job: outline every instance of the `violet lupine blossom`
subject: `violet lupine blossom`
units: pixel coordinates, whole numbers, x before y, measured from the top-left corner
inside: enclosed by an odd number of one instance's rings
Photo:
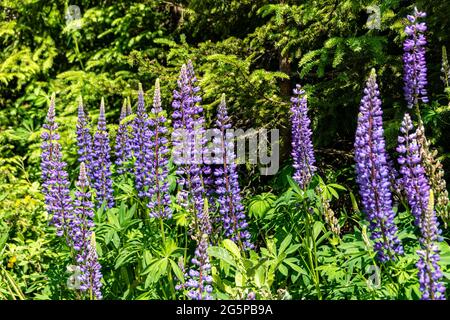
[[[218,196],[219,210],[225,233],[225,236],[230,238],[244,249],[249,249],[253,248],[250,238],[251,236],[247,229],[248,225],[241,200],[234,146],[233,135],[229,130],[231,127],[230,119],[228,115],[226,105],[225,96],[223,94],[218,110],[216,125],[217,135],[213,142],[215,146],[216,163],[217,167],[214,171],[216,190]]]
[[[203,109],[199,104],[201,98],[197,95],[200,89],[196,84],[197,80],[190,60],[186,65],[182,66],[178,82],[178,89],[174,90],[172,106],[174,110],[172,115],[174,130],[172,137],[174,162],[177,166],[178,183],[180,188],[179,196],[181,204],[193,213],[192,237],[197,241],[197,248],[195,252],[195,256],[192,260],[193,265],[187,276],[188,280],[176,288],[189,288],[188,297],[192,299],[212,299],[211,295],[212,289],[211,284],[212,278],[209,274],[211,268],[207,251],[209,244],[208,238],[211,233],[211,224],[207,205],[204,199],[206,195],[203,184],[203,172],[202,160],[206,142],[204,124]]]
[[[445,286],[441,281],[443,274],[438,263],[440,259],[439,250],[437,242],[442,240],[438,221],[435,212],[433,208],[432,197],[430,197],[431,189],[424,170],[421,164],[421,159],[416,132],[412,133],[413,125],[409,114],[405,114],[400,131],[401,135],[398,138],[399,145],[397,149],[400,155],[398,161],[401,166],[401,172],[405,191],[412,213],[415,218],[415,223],[420,230],[421,234],[420,241],[421,249],[417,251],[419,256],[419,260],[416,265],[418,269],[418,274],[422,299],[427,300],[438,300],[445,299]]]
[[[81,268],[82,273],[80,279],[83,284],[80,288],[82,290],[89,290],[94,298],[98,300],[102,299],[102,294],[101,289],[102,285],[101,280],[102,279],[101,266],[98,260],[98,256],[96,250],[95,234],[93,234],[91,238],[90,244],[87,250],[86,262]]]
[[[204,198],[205,194],[202,178],[202,166],[203,148],[205,144],[205,134],[203,113],[203,109],[198,103],[202,100],[198,94],[200,88],[196,85],[197,79],[195,75],[191,60],[187,64],[182,66],[178,82],[178,89],[173,91],[173,99],[172,106],[174,110],[172,115],[173,121],[174,131],[172,135],[174,163],[177,165],[178,184],[181,190],[179,194],[182,205],[186,206],[190,206],[189,210],[193,211],[194,228],[198,235],[211,233],[211,225],[209,219],[204,223],[200,223],[205,213],[205,202]]]
[[[76,264],[79,266],[80,274],[79,278],[80,282],[80,290],[83,292],[88,292],[89,296],[96,299],[102,299],[101,287],[102,287],[101,281],[102,275],[100,271],[101,267],[99,263],[96,251],[92,244],[94,221],[93,223],[94,214],[93,210],[94,206],[91,200],[91,194],[87,177],[85,164],[81,162],[79,178],[76,184],[78,189],[75,193],[76,199],[74,202],[74,215],[72,233],[73,243],[73,247],[76,253]]]
[[[128,124],[123,121],[126,117],[130,115],[126,102],[125,100],[121,110],[120,118],[119,122],[120,121],[116,137],[115,151],[117,172],[119,175],[124,173],[126,170],[125,163],[131,159],[132,154],[130,136],[128,130]]]
[[[169,154],[167,134],[168,132],[166,125],[167,120],[163,113],[161,106],[160,83],[158,78],[155,83],[155,87],[153,103],[153,107],[151,110],[151,118],[149,119],[151,131],[150,132],[153,156],[152,157],[152,164],[150,170],[150,175],[151,179],[147,195],[149,199],[148,207],[150,208],[150,216],[156,218],[171,218],[172,213],[170,206],[170,199],[168,179],[168,174],[169,170],[168,165],[169,161],[168,158]]]
[[[210,275],[211,267],[208,254],[207,249],[209,245],[208,235],[203,234],[195,251],[195,255],[192,259],[191,262],[193,265],[186,276],[188,280],[184,284],[182,287],[188,289],[187,295],[189,299],[196,300],[212,300],[211,294],[213,290],[211,285],[212,281],[212,276]]]
[[[135,173],[135,184],[139,197],[144,197],[146,194],[146,182],[150,177],[150,168],[152,160],[151,145],[151,134],[149,128],[149,123],[145,105],[143,88],[141,84],[139,84],[137,109],[136,112],[136,116],[132,123],[133,138],[132,143],[133,152],[135,159],[134,167]]]
[[[42,140],[41,169],[43,182],[42,187],[45,198],[45,202],[48,213],[52,216],[51,222],[56,228],[56,233],[59,237],[65,235],[67,244],[71,244],[69,232],[73,216],[73,211],[72,200],[70,195],[68,175],[65,169],[66,163],[62,161],[61,147],[58,141],[61,138],[57,132],[58,125],[55,121],[55,95],[53,94],[51,99],[46,121],[43,127],[45,129],[41,135]]]
[[[403,248],[397,236],[397,227],[394,222],[394,213],[392,207],[392,203],[389,178],[389,172],[386,159],[385,142],[383,134],[381,101],[379,97],[378,86],[376,82],[376,77],[375,70],[372,70],[364,91],[364,96],[361,101],[356,134],[355,147],[355,154],[357,181],[364,211],[370,223],[371,235],[372,240],[375,242],[374,246],[378,259],[383,262],[394,259],[396,254],[403,254]]]
[[[111,176],[110,146],[109,141],[109,137],[106,126],[104,99],[102,97],[97,129],[94,136],[93,151],[93,162],[92,166],[93,182],[93,186],[96,191],[97,202],[99,207],[105,202],[107,208],[112,208],[114,204],[113,192]]]
[[[428,102],[426,87],[427,83],[427,70],[425,56],[425,47],[427,43],[424,33],[427,28],[425,22],[418,22],[419,18],[422,18],[426,16],[426,12],[420,12],[415,7],[413,15],[408,15],[407,18],[409,23],[405,28],[405,32],[408,36],[403,45],[404,53],[403,57],[404,69],[404,93],[408,108],[412,108],[414,106],[418,106],[419,101],[426,103]]]
[[[305,188],[309,183],[316,169],[315,165],[315,159],[311,135],[312,137],[312,132],[310,128],[310,120],[308,116],[307,99],[305,92],[298,83],[293,91],[295,96],[291,97],[292,106],[291,107],[292,139],[292,154],[294,162],[293,166],[295,170],[293,178],[298,183],[301,188]]]
[[[81,96],[78,107],[78,119],[76,127],[77,140],[78,150],[78,160],[80,163],[83,162],[85,163],[89,178],[92,180],[93,176],[90,167],[92,164],[93,149],[92,140],[92,136],[90,132],[88,120],[84,110],[83,103]]]

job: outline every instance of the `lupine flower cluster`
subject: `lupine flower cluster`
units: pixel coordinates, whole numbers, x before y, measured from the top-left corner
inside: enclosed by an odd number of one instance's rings
[[[119,174],[123,174],[126,170],[125,165],[127,161],[131,160],[132,156],[132,145],[128,128],[127,123],[123,122],[125,118],[131,115],[131,107],[125,99],[122,107],[120,117],[120,121],[116,137],[115,151],[116,159],[115,163],[116,165],[116,172]]]
[[[187,296],[193,300],[211,300],[212,298],[211,294],[213,290],[212,285],[211,287],[212,279],[210,273],[211,267],[207,250],[209,246],[209,237],[207,234],[203,234],[195,251],[195,255],[191,262],[193,266],[192,267],[185,276],[188,279],[185,283],[177,285],[176,289],[180,290],[183,289],[188,289]]]
[[[194,225],[193,227],[194,231],[193,236],[201,235],[205,233],[210,235],[211,229],[211,225],[209,219],[202,219],[205,210],[204,193],[201,162],[202,162],[205,129],[204,128],[203,108],[199,104],[201,98],[197,94],[200,89],[196,84],[197,81],[191,60],[187,64],[182,66],[178,82],[178,89],[173,91],[173,99],[172,106],[174,110],[172,115],[174,131],[172,135],[173,145],[173,155],[175,164],[177,164],[178,184],[180,188],[180,199],[185,206],[192,204],[188,210],[193,212]]]
[[[214,171],[216,190],[218,196],[219,212],[223,223],[225,235],[235,242],[242,246],[243,249],[251,249],[253,246],[250,241],[251,236],[247,229],[248,225],[241,200],[240,189],[238,179],[237,168],[234,150],[233,134],[227,130],[231,128],[230,119],[227,112],[225,97],[223,94],[218,110],[217,119],[216,123],[218,134],[213,142],[215,147],[214,151],[217,158],[217,167]]]
[[[42,186],[45,197],[45,202],[47,210],[52,216],[51,222],[56,228],[56,232],[59,237],[65,235],[68,245],[71,245],[70,235],[68,234],[73,216],[72,200],[70,196],[68,175],[65,169],[66,163],[62,161],[61,147],[58,141],[60,137],[57,131],[58,125],[55,120],[55,96],[53,93],[45,124],[43,126],[44,130],[41,136],[42,140],[41,169],[43,182]]]
[[[66,164],[61,161],[62,156],[58,142],[59,138],[57,131],[58,126],[55,120],[55,95],[52,95],[51,101],[42,137],[43,141],[42,148],[43,149],[41,163],[43,183],[43,189],[46,199],[47,210],[52,216],[52,223],[56,226],[58,236],[65,235],[67,244],[75,253],[76,268],[81,273],[79,277],[80,286],[77,288],[83,291],[89,291],[91,298],[101,299],[102,295],[100,290],[102,277],[95,249],[90,246],[90,240],[92,236],[93,220],[93,206],[89,189],[89,182],[85,162],[80,163],[80,177],[76,184],[78,189],[75,193],[76,199],[73,203],[70,195],[68,175],[65,169]],[[85,138],[84,134],[85,123],[78,121],[78,137]],[[81,106],[79,114],[84,120],[84,113]],[[86,138],[83,142],[90,141]],[[85,142],[81,146],[86,147]],[[80,152],[80,156],[86,155]]]
[[[407,113],[403,119],[398,148],[401,178],[386,153],[380,94],[373,69],[366,84],[360,106],[355,143],[355,154],[357,181],[364,211],[370,224],[371,236],[378,259],[382,262],[391,261],[403,253],[392,207],[392,190],[405,194],[420,233],[417,268],[422,299],[444,299],[445,287],[442,281],[443,275],[439,265],[440,255],[438,244],[442,240],[436,210],[447,212],[448,199],[442,166],[435,158],[436,154],[430,152],[420,115],[418,130],[413,133],[413,122]],[[245,249],[253,249],[241,197],[231,127],[224,95],[218,108],[216,123],[216,136],[213,142],[216,163],[203,163],[206,150],[205,124],[197,80],[192,63],[188,61],[182,68],[173,95],[173,157],[176,168],[180,202],[190,214],[190,234],[196,242],[195,252],[185,276],[187,280],[175,288],[184,290],[189,299],[213,299],[211,266],[208,254],[212,230],[210,212],[217,210],[226,236]],[[55,118],[55,96],[52,97],[42,137],[42,174],[46,205],[59,236],[64,236],[75,255],[76,270],[80,272],[80,291],[94,299],[101,299],[102,274],[96,250],[94,227],[94,206],[90,189],[91,185],[100,204],[105,203],[109,209],[114,206],[111,170],[109,136],[106,128],[105,107],[102,99],[97,129],[93,139],[90,133],[87,117],[81,99],[78,109],[77,137],[80,171],[74,203],[70,196],[68,175],[63,162]],[[125,164],[134,158],[134,178],[139,197],[149,200],[145,203],[152,218],[168,218],[172,216],[168,180],[169,148],[167,120],[162,109],[160,83],[156,79],[153,106],[147,114],[143,90],[140,84],[136,116],[129,127],[123,120],[131,114],[131,105],[125,102],[122,108],[115,148],[117,175],[127,171]],[[414,14],[408,16],[407,37],[404,43],[404,93],[409,108],[428,102],[425,54],[425,23],[419,21],[426,14],[415,9]],[[295,172],[293,178],[301,188],[306,189],[316,171],[311,126],[305,92],[300,85],[296,85],[291,99],[292,151]],[[328,202],[322,195],[322,209],[325,221],[334,234],[339,235],[339,224]],[[246,298],[254,300],[255,294],[251,291]],[[448,83],[448,61],[444,72]],[[323,193],[319,185],[315,192]]]
[[[397,227],[394,221],[394,214],[392,207],[388,168],[386,160],[385,143],[383,134],[381,101],[379,97],[379,94],[375,71],[373,69],[364,90],[364,96],[361,101],[356,135],[355,148],[355,155],[357,179],[365,213],[370,223],[371,235],[372,239],[375,243],[374,247],[378,258],[382,262],[394,259],[396,254],[403,254],[403,248],[397,236]]]
[[[168,180],[168,156],[169,154],[167,134],[168,130],[166,126],[167,118],[163,115],[161,106],[160,83],[158,78],[155,83],[155,90],[154,94],[153,107],[151,110],[149,121],[150,129],[149,129],[151,140],[152,160],[149,175],[151,179],[147,194],[149,201],[147,205],[150,209],[150,216],[157,218],[171,218],[170,198]]]
[[[316,169],[315,165],[315,159],[311,136],[312,136],[312,132],[310,128],[310,120],[307,113],[308,111],[306,94],[298,83],[293,91],[294,95],[291,99],[292,104],[291,109],[292,139],[292,155],[294,163],[293,166],[295,170],[293,178],[299,184],[301,188],[305,188],[309,183]]]
[[[101,206],[104,202],[108,208],[112,208],[114,205],[113,190],[112,188],[111,171],[110,150],[109,137],[106,126],[105,109],[103,97],[100,106],[100,112],[98,122],[97,131],[95,132],[93,146],[93,160],[92,164],[93,186],[96,191],[96,196],[98,200],[98,206]]]
[[[141,84],[139,84],[137,109],[136,112],[136,116],[132,123],[132,130],[133,134],[132,147],[135,160],[134,166],[135,172],[135,184],[139,197],[144,197],[146,194],[145,190],[146,188],[146,183],[151,179],[150,174],[150,163],[152,162],[151,141],[150,142],[151,137],[149,127],[148,116],[146,112],[146,109],[143,90]]]
[[[75,193],[76,199],[74,202],[74,214],[71,231],[73,240],[73,247],[76,252],[76,262],[79,267],[80,273],[80,290],[83,292],[89,292],[91,296],[101,300],[102,297],[101,289],[102,285],[101,282],[102,276],[95,247],[92,240],[93,234],[92,230],[94,226],[93,219],[94,215],[93,208],[94,206],[91,201],[91,194],[89,190],[89,184],[84,163],[81,162],[79,178],[76,184],[78,189]]]
[[[78,161],[85,163],[86,168],[88,172],[88,175],[92,181],[93,176],[90,167],[92,164],[93,151],[92,136],[90,132],[89,126],[89,122],[86,115],[84,110],[82,98],[80,98],[78,109],[78,121],[76,127],[77,138],[78,152]]]
[[[408,15],[407,18],[409,23],[405,28],[405,32],[408,37],[404,42],[403,48],[404,50],[403,60],[404,66],[404,93],[408,108],[417,107],[419,102],[427,103],[428,100],[426,88],[427,82],[427,70],[425,56],[425,47],[427,43],[424,33],[427,28],[425,22],[419,22],[418,20],[426,16],[426,12],[420,12],[415,7],[413,15]]]
[[[405,52],[404,57],[404,69],[405,97],[410,108],[415,105],[419,123],[417,131],[417,140],[419,145],[422,162],[435,196],[435,206],[443,220],[446,226],[450,218],[449,201],[443,167],[437,156],[437,151],[430,150],[430,144],[425,135],[425,131],[418,107],[419,100],[427,104],[428,100],[426,95],[427,75],[427,70],[425,58],[425,49],[427,42],[424,33],[427,28],[424,22],[419,23],[417,20],[426,16],[426,13],[418,11],[415,7],[414,14],[408,16],[409,23],[405,30],[409,38],[405,40],[404,45]],[[443,54],[443,71],[448,70],[448,63]],[[443,53],[446,53],[444,48]]]
[[[192,212],[194,221],[192,235],[197,242],[197,248],[195,252],[195,257],[190,261],[193,265],[187,275],[188,280],[177,288],[189,288],[188,297],[192,299],[211,299],[212,288],[209,284],[213,280],[209,274],[210,266],[207,251],[209,244],[209,236],[211,232],[211,225],[208,208],[205,204],[205,191],[203,185],[203,172],[201,164],[204,151],[204,119],[202,115],[203,109],[198,103],[202,100],[197,94],[200,89],[196,84],[197,80],[190,60],[187,65],[182,66],[178,82],[178,89],[174,90],[172,106],[174,110],[173,117],[174,132],[172,136],[174,149],[173,151],[174,161],[177,165],[178,183],[181,188],[181,200],[192,205],[187,209]]]
[[[441,232],[433,206],[433,200],[430,196],[431,189],[426,176],[425,171],[421,164],[421,160],[417,138],[417,134],[412,132],[413,125],[409,114],[405,114],[400,131],[401,135],[398,138],[399,145],[397,149],[400,155],[398,161],[401,166],[401,172],[403,179],[404,187],[411,210],[415,218],[415,223],[420,230],[421,234],[420,242],[422,249],[418,251],[419,259],[417,265],[419,272],[420,289],[422,293],[422,299],[444,299],[445,287],[441,281],[443,275],[438,263],[440,259],[437,242],[442,240],[440,236]]]

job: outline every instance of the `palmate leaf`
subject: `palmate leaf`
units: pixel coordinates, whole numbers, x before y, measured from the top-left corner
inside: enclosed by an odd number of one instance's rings
[[[274,202],[276,198],[276,196],[271,193],[263,193],[263,194],[253,197],[249,205],[249,215],[261,218],[262,217],[266,214],[271,207]]]
[[[235,261],[233,257],[229,252],[229,251],[221,247],[214,246],[210,246],[209,248],[208,246],[208,253],[209,255],[218,259],[232,266],[236,267],[236,265]]]
[[[167,259],[161,259],[155,258],[150,264],[142,273],[142,275],[146,275],[147,273],[147,277],[145,283],[145,288],[148,288],[152,282],[153,283],[158,282],[162,275],[166,274],[168,270],[167,270],[169,266],[169,260]]]
[[[223,247],[229,251],[237,260],[241,259],[241,253],[239,248],[233,241],[229,239],[225,239],[222,243]]]

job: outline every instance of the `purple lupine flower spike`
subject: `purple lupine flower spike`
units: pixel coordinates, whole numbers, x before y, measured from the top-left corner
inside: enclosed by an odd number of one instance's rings
[[[207,204],[205,200],[205,193],[203,179],[203,170],[202,161],[205,144],[203,109],[198,103],[202,100],[198,94],[200,89],[196,84],[196,79],[191,60],[186,64],[182,66],[178,82],[178,89],[174,90],[172,106],[174,110],[172,115],[174,130],[172,137],[174,162],[177,166],[178,183],[180,190],[179,195],[180,201],[192,214],[192,226],[191,234],[197,242],[197,248],[195,252],[195,256],[192,260],[193,265],[188,274],[188,280],[177,288],[186,288],[190,289],[187,294],[190,299],[211,299],[212,286],[211,286],[212,278],[209,274],[211,268],[207,251],[209,244],[209,236],[211,232],[211,224]]]
[[[178,183],[180,190],[179,196],[181,204],[189,208],[186,208],[193,213],[194,224],[193,229],[197,232],[192,232],[194,236],[205,233],[210,235],[211,227],[209,219],[204,223],[200,223],[204,214],[205,201],[204,199],[205,193],[202,178],[202,165],[203,150],[205,142],[204,135],[205,131],[204,126],[203,109],[198,103],[202,100],[198,94],[200,88],[196,85],[197,81],[191,61],[188,61],[187,65],[182,66],[178,82],[178,89],[173,92],[174,99],[172,105],[174,111],[172,115],[173,119],[174,132],[172,134],[174,162],[177,166]]]
[[[122,107],[119,121],[120,121],[116,137],[115,151],[116,159],[116,165],[117,169],[116,171],[119,175],[124,173],[126,170],[125,166],[127,161],[131,160],[131,146],[127,124],[123,121],[128,115],[127,101],[125,99]]]
[[[81,162],[79,178],[76,183],[77,189],[75,193],[76,199],[74,203],[74,219],[72,231],[73,247],[76,252],[76,263],[80,271],[80,290],[83,292],[88,292],[90,297],[97,299],[102,299],[102,294],[100,289],[102,285],[101,282],[102,275],[100,271],[101,267],[99,263],[95,248],[92,244],[94,221],[93,223],[94,213],[93,208],[95,207],[91,201],[91,194],[87,177],[85,164]]]
[[[188,289],[187,295],[189,299],[196,300],[212,300],[211,294],[213,290],[211,285],[212,281],[212,277],[210,274],[211,267],[208,254],[207,249],[209,245],[208,234],[203,234],[195,251],[195,255],[191,262],[193,266],[188,272],[187,277],[188,279],[183,287]]]
[[[293,91],[294,95],[291,99],[291,112],[292,134],[292,154],[294,162],[293,166],[295,170],[293,179],[298,183],[301,188],[305,188],[309,183],[316,170],[314,151],[312,141],[312,132],[310,128],[310,120],[308,116],[307,98],[303,89],[297,84],[295,89]]]
[[[419,100],[426,104],[428,101],[426,88],[427,82],[427,71],[425,55],[425,49],[427,42],[426,38],[424,34],[427,28],[425,22],[418,22],[419,19],[425,17],[427,13],[418,11],[415,7],[413,15],[407,15],[408,24],[405,28],[405,32],[408,36],[403,45],[404,53],[403,57],[404,69],[404,93],[408,108],[412,108],[414,106],[418,107]]]
[[[78,160],[80,163],[83,162],[85,163],[89,178],[92,180],[93,176],[91,172],[90,167],[92,164],[93,147],[92,142],[92,136],[90,132],[88,120],[84,110],[82,98],[80,96],[79,100],[78,111],[78,119],[76,127],[77,138],[78,152]]]
[[[102,285],[101,280],[102,279],[101,266],[98,260],[98,256],[96,250],[95,233],[93,233],[91,239],[90,244],[88,248],[88,253],[86,259],[85,269],[82,268],[81,270],[86,277],[89,276],[88,280],[90,285],[89,289],[92,293],[93,297],[98,300],[102,299],[102,294],[101,289]]]
[[[106,126],[104,99],[102,98],[100,106],[100,114],[99,114],[97,130],[94,135],[93,154],[93,163],[92,167],[93,175],[93,186],[96,191],[97,202],[99,207],[104,203],[106,203],[106,207],[111,208],[114,206],[113,189],[112,187],[111,172],[110,150],[109,137]]]
[[[409,114],[405,114],[400,131],[402,132],[398,139],[399,144],[397,148],[399,155],[398,161],[401,166],[402,181],[404,185],[404,189],[412,212],[415,218],[415,223],[420,230],[421,235],[420,239],[421,249],[417,251],[419,256],[419,260],[416,265],[418,269],[418,274],[422,299],[427,300],[440,300],[445,299],[445,287],[442,281],[443,274],[439,265],[440,256],[437,242],[442,241],[441,232],[437,218],[433,206],[433,198],[431,189],[424,169],[421,164],[420,148],[417,139],[417,134],[412,132],[413,125]]]
[[[381,100],[380,100],[375,70],[372,70],[364,90],[364,96],[361,101],[356,134],[355,147],[355,154],[357,181],[364,210],[370,223],[371,237],[375,243],[374,248],[377,253],[378,259],[383,262],[394,259],[396,254],[403,254],[403,248],[397,236],[398,231],[394,221],[394,213],[392,209],[392,203],[389,178],[389,171],[386,159],[385,142],[383,134]]]
[[[250,240],[251,236],[247,229],[248,225],[241,200],[236,161],[236,157],[234,151],[234,146],[233,135],[229,130],[231,127],[230,119],[228,115],[226,106],[225,95],[222,95],[221,101],[218,110],[216,125],[217,134],[214,139],[215,151],[216,156],[219,156],[216,163],[217,167],[214,171],[216,190],[218,197],[219,210],[224,227],[225,235],[238,244],[244,249],[250,249],[254,247]]]
[[[189,114],[191,101],[186,71],[186,65],[182,65],[179,78],[177,81],[178,85],[178,90],[173,90],[173,98],[172,107],[174,110],[172,114],[173,122],[172,142],[173,148],[172,153],[175,166],[176,164],[177,183],[179,187],[179,195],[178,195],[181,205],[187,207],[188,203],[189,174],[188,165],[190,161],[191,153],[188,134],[192,127],[192,120]]]
[[[170,197],[169,191],[168,176],[169,170],[168,165],[169,161],[168,156],[169,156],[168,141],[167,135],[168,131],[166,124],[167,120],[163,113],[161,105],[160,83],[158,78],[155,83],[155,87],[153,103],[153,107],[151,111],[150,129],[153,157],[150,175],[152,177],[148,191],[148,195],[149,201],[148,206],[150,209],[150,216],[157,218],[171,218]]]
[[[144,197],[146,194],[146,181],[150,179],[151,151],[151,146],[148,116],[146,112],[143,89],[141,84],[139,84],[137,109],[136,112],[136,116],[132,124],[133,139],[132,143],[135,160],[134,168],[135,172],[135,184],[139,197]]]
[[[55,121],[55,94],[53,94],[51,100],[45,124],[43,126],[44,130],[41,136],[42,142],[41,166],[43,183],[42,186],[45,197],[45,202],[47,210],[52,217],[51,222],[56,228],[56,232],[59,237],[65,235],[67,244],[71,245],[69,232],[73,217],[73,212],[72,200],[70,196],[68,175],[65,169],[66,163],[62,161],[61,147],[58,141],[61,138],[57,132],[58,125]]]

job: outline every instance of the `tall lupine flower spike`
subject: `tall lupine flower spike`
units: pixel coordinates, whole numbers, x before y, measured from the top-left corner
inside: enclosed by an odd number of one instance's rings
[[[177,166],[178,184],[180,188],[179,196],[181,204],[187,207],[193,214],[194,231],[193,236],[199,238],[203,233],[210,234],[211,230],[211,226],[209,223],[199,224],[204,214],[204,190],[202,178],[202,161],[204,142],[204,119],[202,115],[203,109],[199,104],[201,98],[197,95],[200,89],[196,84],[197,80],[195,76],[191,61],[186,65],[182,66],[178,82],[178,89],[173,92],[173,98],[172,106],[174,110],[172,115],[173,121],[174,131],[172,135],[173,147],[173,154],[174,162]]]
[[[390,188],[388,167],[386,162],[385,143],[383,134],[381,101],[379,97],[378,86],[376,82],[376,77],[375,70],[372,70],[364,90],[364,96],[361,101],[356,134],[355,147],[355,154],[357,181],[364,210],[370,223],[371,237],[375,243],[374,248],[377,253],[378,259],[383,262],[394,259],[396,254],[403,254],[403,248],[397,236],[397,227],[394,222],[394,213],[392,209],[392,204]]]
[[[89,297],[97,299],[102,299],[101,287],[102,287],[101,281],[102,275],[100,271],[101,267],[99,263],[95,247],[92,243],[94,223],[93,221],[94,215],[93,210],[94,206],[91,201],[91,195],[86,172],[85,164],[81,162],[79,178],[76,184],[77,190],[75,193],[76,199],[74,203],[75,208],[74,212],[73,235],[73,247],[76,252],[76,262],[80,272],[80,291],[87,292]]]
[[[173,91],[173,119],[174,131],[172,135],[174,163],[177,165],[178,183],[181,189],[179,194],[181,203],[191,212],[193,217],[192,236],[197,242],[196,256],[192,260],[193,266],[188,275],[189,280],[177,288],[190,288],[187,296],[191,299],[211,299],[212,288],[210,284],[212,279],[209,273],[211,267],[209,261],[207,250],[209,243],[209,236],[211,232],[211,225],[209,217],[208,206],[204,199],[205,195],[203,184],[202,160],[205,142],[204,135],[204,119],[202,115],[203,109],[198,103],[202,100],[197,94],[200,89],[196,84],[197,80],[195,76],[191,61],[182,66],[178,82],[178,89]]]
[[[209,244],[208,234],[203,234],[200,239],[198,246],[195,251],[195,256],[191,259],[192,267],[186,272],[182,257],[178,260],[178,266],[184,275],[185,281],[176,285],[175,289],[177,290],[184,291],[188,298],[194,300],[211,300],[213,299],[212,295],[213,289],[211,285],[212,281],[212,278],[210,274],[211,267],[207,251]]]
[[[441,163],[437,157],[437,150],[431,151],[429,143],[425,135],[425,129],[421,117],[419,107],[419,102],[428,103],[426,87],[427,83],[427,70],[425,58],[425,47],[427,43],[424,33],[427,28],[424,22],[420,23],[417,20],[426,16],[425,12],[419,12],[416,7],[413,15],[408,15],[409,24],[405,29],[406,34],[410,37],[404,41],[404,48],[405,52],[403,57],[404,65],[405,96],[409,108],[415,105],[415,109],[419,122],[417,133],[417,140],[419,145],[422,162],[435,196],[435,206],[439,214],[444,221],[446,227],[450,217],[448,194],[444,177],[444,171]]]
[[[418,251],[419,257],[419,261],[417,262],[419,282],[423,300],[445,299],[445,289],[444,284],[440,281],[443,275],[438,263],[440,259],[437,242],[442,241],[441,232],[433,206],[433,194],[430,188],[424,169],[421,164],[420,148],[417,139],[417,134],[412,132],[413,125],[409,114],[405,114],[400,131],[401,135],[398,138],[399,145],[397,149],[400,155],[398,161],[401,166],[402,179],[411,211],[415,218],[415,223],[420,230],[421,234],[420,241],[422,249]]]
[[[247,229],[248,225],[241,200],[236,161],[236,157],[234,151],[234,146],[233,135],[229,130],[231,127],[230,119],[228,115],[226,106],[225,95],[222,95],[221,101],[219,105],[216,124],[217,128],[217,132],[213,142],[215,147],[216,163],[217,167],[214,171],[216,190],[218,196],[219,210],[225,232],[225,236],[230,238],[244,249],[250,249],[254,246],[250,241],[251,236]]]
[[[112,187],[111,172],[110,150],[109,137],[106,126],[104,99],[102,98],[100,106],[100,114],[99,114],[97,130],[94,135],[93,156],[93,163],[92,167],[93,175],[93,186],[96,191],[96,197],[98,200],[98,204],[99,208],[103,203],[106,203],[106,207],[111,208],[114,206],[113,189]]]
[[[166,124],[167,120],[163,113],[161,106],[160,83],[158,78],[155,83],[155,87],[153,105],[151,112],[150,121],[152,149],[153,154],[152,159],[152,164],[150,169],[151,185],[149,186],[148,193],[149,201],[148,206],[150,209],[150,216],[157,218],[171,218],[170,200],[168,178],[168,174],[169,170],[168,165],[169,161],[168,158],[169,154],[167,133],[168,131]]]
[[[42,142],[41,166],[43,183],[42,187],[45,198],[45,202],[47,210],[52,217],[51,222],[56,228],[56,232],[59,237],[65,235],[68,246],[71,245],[69,232],[73,217],[73,211],[72,200],[70,196],[68,175],[65,169],[66,163],[62,161],[61,147],[58,141],[60,137],[57,131],[58,125],[55,121],[55,93],[51,98],[50,105],[47,116],[46,122],[43,126],[44,130],[41,136]]]
[[[145,189],[146,182],[150,177],[151,153],[151,147],[148,116],[146,112],[143,89],[141,84],[139,84],[138,95],[138,101],[136,113],[136,116],[132,124],[133,139],[132,143],[135,160],[134,168],[135,172],[135,184],[139,197],[144,197],[146,193]]]
[[[187,275],[188,280],[183,286],[189,290],[187,293],[188,297],[193,300],[211,300],[212,298],[211,294],[213,290],[212,285],[211,287],[212,279],[210,273],[211,267],[208,254],[207,249],[209,245],[208,234],[203,234],[195,251],[195,257],[190,261],[194,265],[189,271]]]
[[[90,132],[88,120],[84,110],[82,98],[80,96],[79,100],[78,111],[78,119],[76,127],[77,138],[78,152],[78,159],[79,163],[84,162],[88,173],[88,177],[89,176],[91,180],[93,176],[90,167],[92,164],[93,147],[92,142],[92,137]]]
[[[405,53],[404,56],[404,69],[405,95],[409,107],[415,106],[419,122],[417,132],[417,140],[419,145],[422,164],[434,193],[435,207],[438,213],[444,221],[445,227],[450,219],[450,212],[448,195],[443,167],[437,156],[437,150],[430,150],[430,144],[425,135],[425,129],[420,115],[419,106],[419,101],[428,102],[426,94],[427,76],[427,71],[425,59],[425,52],[426,40],[423,34],[426,30],[426,23],[419,23],[417,20],[426,16],[426,14],[415,9],[414,15],[408,16],[409,24],[405,30],[409,37],[404,44]],[[443,55],[443,70],[448,70],[448,63]],[[446,53],[444,48],[443,53]]]
[[[294,95],[291,99],[291,113],[292,135],[292,154],[294,162],[293,166],[295,170],[293,179],[299,184],[301,188],[305,188],[309,183],[316,169],[315,165],[315,159],[311,135],[312,137],[312,132],[310,128],[310,120],[308,116],[307,99],[305,92],[298,83],[293,91]]]
[[[403,57],[404,69],[404,93],[408,108],[414,107],[415,105],[418,113],[418,108],[419,100],[426,104],[428,101],[426,88],[427,82],[427,70],[425,56],[425,49],[427,42],[424,33],[427,29],[425,22],[418,22],[419,19],[425,17],[427,13],[418,11],[415,7],[413,15],[407,15],[408,24],[405,28],[405,32],[408,36],[403,45],[404,53]]]
[[[118,132],[117,130],[115,149],[117,173],[122,175],[126,170],[125,163],[130,160],[132,155],[131,150],[132,147],[128,130],[128,124],[124,122],[125,118],[130,115],[127,105],[127,101],[125,99],[120,113]]]
[[[86,259],[85,267],[80,269],[83,273],[84,277],[81,277],[82,282],[88,283],[87,291],[89,289],[91,299],[95,299],[99,300],[103,298],[101,290],[102,285],[101,280],[102,279],[101,266],[98,261],[98,257],[96,249],[95,233],[92,233],[90,244],[88,248],[88,253]]]

